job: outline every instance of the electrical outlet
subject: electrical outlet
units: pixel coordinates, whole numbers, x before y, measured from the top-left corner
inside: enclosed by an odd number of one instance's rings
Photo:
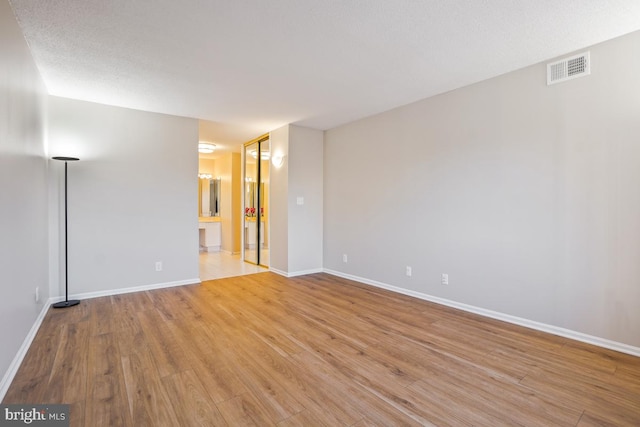
[[[441,281],[442,285],[448,285],[449,283],[449,275],[443,273],[441,276]]]
[[[406,276],[411,277],[412,275],[412,268],[410,266],[406,266]]]
[[[157,261],[155,264],[155,270],[158,272],[162,271],[163,267],[162,266],[162,261]]]
[[[348,258],[347,254],[343,254],[343,262],[346,263],[348,262]]]
[[[35,290],[35,302],[38,303],[40,302],[39,287],[36,287]]]

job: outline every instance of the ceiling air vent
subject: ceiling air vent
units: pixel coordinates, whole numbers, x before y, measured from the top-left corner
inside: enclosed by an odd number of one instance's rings
[[[590,74],[590,54],[588,51],[551,63],[547,64],[547,84],[549,85],[565,81],[579,77],[585,76]]]

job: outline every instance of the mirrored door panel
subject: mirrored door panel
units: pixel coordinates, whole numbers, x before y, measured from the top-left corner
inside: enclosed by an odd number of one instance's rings
[[[258,243],[259,249],[259,264],[265,266],[269,266],[269,237],[268,233],[269,229],[268,225],[269,213],[268,207],[270,160],[270,144],[268,139],[260,143],[260,151],[259,161],[260,165],[259,172],[260,192],[259,196],[260,224],[261,235]]]
[[[257,240],[259,216],[259,197],[257,185],[258,185],[258,160],[253,155],[259,148],[259,142],[246,145],[244,156],[245,162],[244,169],[245,173],[244,182],[244,260],[253,263],[258,264]]]
[[[269,208],[268,204],[269,196],[269,175],[270,147],[267,135],[255,141],[246,144],[244,148],[244,246],[244,260],[267,267],[269,266],[269,241],[268,228]]]

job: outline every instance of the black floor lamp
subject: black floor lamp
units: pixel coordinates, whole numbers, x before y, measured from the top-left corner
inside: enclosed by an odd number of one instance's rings
[[[74,306],[79,304],[81,302],[78,300],[68,300],[68,237],[67,230],[68,226],[67,217],[67,161],[78,161],[78,158],[70,157],[53,157],[52,159],[66,162],[65,163],[65,178],[64,182],[65,194],[64,202],[65,210],[65,300],[52,305],[53,308],[64,308]]]

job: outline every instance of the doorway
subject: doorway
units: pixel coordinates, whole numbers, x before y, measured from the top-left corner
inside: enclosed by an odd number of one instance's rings
[[[270,151],[269,136],[265,135],[245,144],[243,156],[244,161],[243,198],[244,203],[243,228],[243,260],[247,262],[265,267],[269,266],[269,184]]]

